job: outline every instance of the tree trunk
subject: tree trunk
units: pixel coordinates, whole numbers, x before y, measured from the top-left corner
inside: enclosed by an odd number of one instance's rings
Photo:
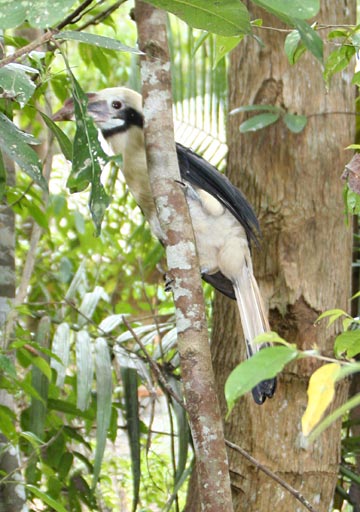
[[[263,234],[261,251],[254,251],[255,272],[268,307],[272,329],[301,349],[310,349],[316,344],[324,354],[332,355],[334,328],[313,324],[320,313],[331,308],[349,309],[352,235],[344,221],[341,174],[350,154],[343,150],[354,139],[354,117],[349,115],[324,113],[354,111],[354,93],[347,70],[333,78],[330,91],[326,91],[319,64],[308,52],[294,68],[289,65],[283,51],[284,33],[262,29],[260,34],[265,48],[248,38],[232,53],[230,69],[230,110],[241,105],[256,104],[274,104],[283,106],[288,112],[309,115],[307,127],[301,134],[292,134],[281,121],[270,127],[251,134],[239,134],[239,125],[244,119],[238,115],[230,117],[228,127],[229,156],[227,174],[243,191],[255,208],[259,218]],[[318,366],[317,361],[306,359],[288,366],[280,376],[275,397],[261,406],[254,405],[250,394],[239,401],[226,424],[226,438],[239,445],[301,492],[318,511],[328,511],[333,495],[338,472],[341,422],[335,422],[314,444],[304,449],[301,435],[301,417],[306,407],[308,378]],[[234,511],[260,512],[271,510],[304,510],[295,498],[236,453],[230,453],[230,464],[234,489]],[[217,295],[214,308],[213,357],[220,397],[229,373],[244,356],[244,346],[240,337],[241,328],[235,304]],[[355,23],[355,2],[336,2],[324,0],[318,20],[328,25]],[[252,18],[262,17],[264,26],[280,26],[274,17],[253,8]],[[343,402],[347,394],[347,384],[343,383],[338,386],[334,408]]]

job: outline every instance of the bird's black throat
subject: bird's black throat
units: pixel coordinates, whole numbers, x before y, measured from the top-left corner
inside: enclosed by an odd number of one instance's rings
[[[132,126],[136,126],[142,129],[144,124],[143,115],[135,109],[131,107],[127,107],[120,110],[115,118],[119,119],[124,122],[118,126],[114,126],[110,128],[104,128],[101,130],[104,137],[106,139],[116,134],[125,132]]]

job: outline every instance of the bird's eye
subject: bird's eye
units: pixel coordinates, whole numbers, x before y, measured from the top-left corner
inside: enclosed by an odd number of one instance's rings
[[[122,103],[118,100],[114,100],[112,103],[112,107],[117,110],[121,109],[122,105]]]

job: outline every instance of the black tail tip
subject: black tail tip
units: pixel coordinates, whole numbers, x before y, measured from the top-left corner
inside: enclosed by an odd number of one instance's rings
[[[263,404],[267,398],[272,398],[275,392],[277,383],[276,377],[272,379],[268,379],[261,382],[256,386],[252,389],[252,393],[254,401],[259,405]]]

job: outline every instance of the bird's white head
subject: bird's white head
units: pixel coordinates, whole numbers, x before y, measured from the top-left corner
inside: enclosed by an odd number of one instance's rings
[[[88,112],[92,117],[102,132],[105,139],[111,139],[114,135],[119,135],[134,127],[142,129],[143,125],[142,102],[142,98],[140,94],[130,89],[122,87],[104,89],[95,93],[88,93]],[[72,99],[68,99],[60,110],[54,114],[53,121],[73,120],[74,116],[74,104]]]

